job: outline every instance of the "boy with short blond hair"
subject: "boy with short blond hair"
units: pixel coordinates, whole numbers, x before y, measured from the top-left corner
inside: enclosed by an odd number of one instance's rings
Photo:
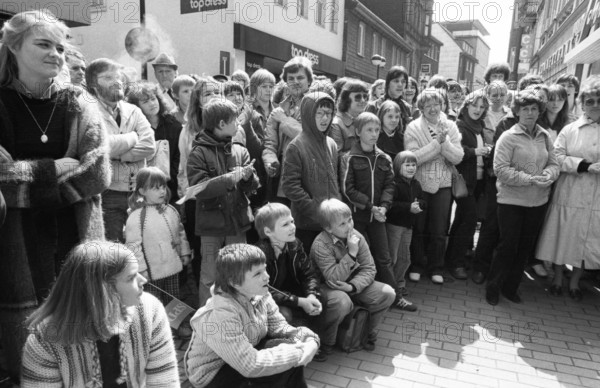
[[[248,202],[248,195],[258,187],[258,181],[246,147],[231,141],[237,130],[237,108],[233,103],[224,99],[214,99],[203,108],[202,117],[206,129],[198,134],[193,144],[193,148],[189,156],[187,167],[187,175],[190,187],[199,183],[204,184],[196,196],[196,217],[195,234],[202,237],[202,265],[200,275],[200,306],[203,306],[210,295],[210,290],[215,278],[215,260],[219,249],[225,244],[246,242],[245,232],[251,227],[253,217]]]
[[[323,230],[316,238],[311,249],[311,257],[319,268],[325,282],[322,290],[328,300],[334,300],[339,306],[339,317],[328,324],[326,331],[321,339],[323,345],[331,345],[335,343],[339,323],[353,309],[353,303],[357,303],[370,311],[371,317],[368,328],[369,334],[365,350],[373,350],[377,335],[375,330],[382,320],[385,313],[395,300],[396,295],[393,288],[388,285],[375,280],[376,268],[368,246],[363,236],[353,228],[352,210],[344,203],[336,199],[330,199],[322,202],[319,208],[319,214]]]
[[[327,311],[326,300],[322,298],[320,287],[320,275],[318,270],[305,252],[301,241],[296,238],[295,233],[296,227],[289,208],[281,203],[269,203],[257,210],[255,217],[255,227],[260,237],[259,241],[256,245],[265,253],[267,260],[267,271],[270,276],[269,283],[272,296],[286,320],[292,325],[305,324],[321,336],[324,325],[325,312]],[[314,359],[318,361],[325,361],[329,348],[325,352],[321,351]]]

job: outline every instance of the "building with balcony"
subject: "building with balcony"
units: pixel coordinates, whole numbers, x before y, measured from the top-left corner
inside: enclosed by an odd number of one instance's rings
[[[230,74],[237,69],[245,70],[250,74],[259,68],[266,68],[279,77],[284,63],[295,55],[307,56],[312,62],[315,73],[335,79],[343,73],[342,50],[343,44],[344,0],[277,0],[270,2],[249,2],[242,0],[189,1],[181,2],[145,1],[129,3],[112,0],[96,0],[104,4],[90,15],[93,21],[90,26],[73,28],[73,33],[76,45],[89,60],[101,57],[112,58],[125,65],[139,69],[144,75],[144,64],[131,57],[125,44],[126,37],[134,30],[144,25],[152,38],[135,42],[141,46],[139,50],[166,52],[174,56],[181,74],[195,73],[201,75]],[[148,70],[147,78],[154,82],[154,73]]]
[[[346,0],[345,7],[345,17],[344,44],[342,60],[345,66],[344,75],[369,82],[373,82],[377,77],[385,79],[388,70],[395,65],[401,65],[408,68],[414,50],[403,37],[358,0]],[[379,55],[385,58],[385,65],[379,68],[373,64],[371,58],[375,55]]]

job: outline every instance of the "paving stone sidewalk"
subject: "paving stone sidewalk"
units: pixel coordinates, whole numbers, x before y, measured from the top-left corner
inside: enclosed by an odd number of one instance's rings
[[[487,305],[483,287],[468,280],[436,285],[426,279],[408,285],[409,299],[419,306],[419,311],[411,313],[394,310],[388,312],[380,328],[376,348],[373,352],[362,351],[348,354],[337,351],[324,363],[312,362],[306,367],[305,374],[311,388],[334,387],[354,388],[369,387],[543,387],[600,387],[600,290],[597,283],[589,279],[583,281],[584,300],[576,303],[567,296],[551,297],[547,290],[550,281],[531,277],[527,273],[520,289],[524,304],[514,304],[504,299],[496,306]],[[176,341],[183,383],[181,387],[192,387],[183,374],[182,358],[188,343]]]

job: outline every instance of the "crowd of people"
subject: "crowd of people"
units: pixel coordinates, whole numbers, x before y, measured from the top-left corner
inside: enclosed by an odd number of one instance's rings
[[[406,281],[418,282],[425,278],[440,286],[451,278],[484,284],[488,304],[497,305],[501,296],[514,303],[524,303],[518,290],[524,271],[529,264],[539,277],[551,277],[550,295],[560,297],[565,290],[575,302],[584,298],[579,283],[584,270],[600,270],[600,213],[595,197],[600,181],[600,76],[590,76],[582,86],[574,75],[564,74],[550,86],[533,73],[520,78],[516,92],[507,88],[510,71],[507,64],[490,64],[485,75],[486,87],[475,91],[438,74],[423,87],[401,66],[391,66],[385,79],[370,84],[343,76],[334,81],[314,74],[310,60],[295,56],[283,66],[281,80],[264,68],[250,76],[240,69],[230,76],[179,75],[175,58],[163,52],[152,64],[158,84],[140,80],[135,71],[105,57],[88,61],[68,43],[68,27],[42,10],[19,13],[3,25],[0,52],[0,258],[0,307],[1,341],[9,376],[24,387],[179,387],[179,379],[172,336],[191,337],[184,359],[185,373],[195,387],[275,386],[306,387],[302,368],[312,361],[323,361],[334,351],[339,324],[358,305],[370,311],[365,350],[374,350],[380,322],[390,307],[412,313],[419,308],[408,300]],[[199,288],[198,312],[176,330],[171,328],[164,306],[180,295],[180,284],[194,280]],[[566,265],[574,270],[563,290]]]

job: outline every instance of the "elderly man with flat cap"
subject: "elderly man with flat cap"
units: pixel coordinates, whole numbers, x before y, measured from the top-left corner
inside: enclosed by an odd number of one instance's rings
[[[176,108],[176,105],[171,88],[174,80],[178,74],[178,67],[173,57],[165,53],[161,53],[152,65],[154,69],[155,76],[162,92],[166,106],[165,107],[166,112],[170,112]]]

